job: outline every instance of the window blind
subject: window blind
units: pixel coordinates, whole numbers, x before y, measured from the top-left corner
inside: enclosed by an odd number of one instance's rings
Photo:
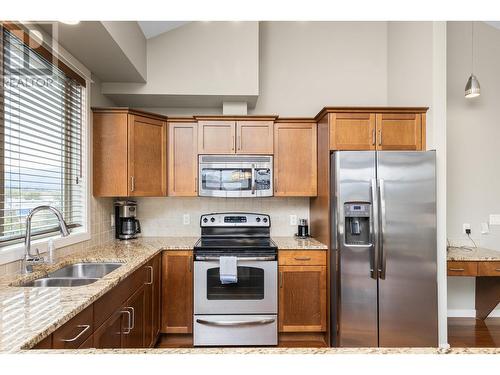
[[[84,88],[80,83],[69,77],[53,63],[43,57],[6,29],[3,29],[0,62],[3,73],[3,83],[0,95],[0,246],[22,241],[25,234],[25,219],[30,210],[39,205],[50,205],[60,210],[69,227],[82,226],[84,218],[84,195],[82,161],[82,125],[84,113]],[[32,232],[36,235],[43,235],[58,231],[58,223],[53,213],[41,211],[32,218]]]

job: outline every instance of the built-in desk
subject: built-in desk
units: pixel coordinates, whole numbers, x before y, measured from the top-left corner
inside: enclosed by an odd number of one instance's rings
[[[474,249],[449,247],[447,255],[447,276],[461,276],[476,277],[476,283],[475,303],[476,311],[476,318],[482,320],[486,319],[491,312],[493,311],[500,301],[500,251],[481,248],[472,248]]]

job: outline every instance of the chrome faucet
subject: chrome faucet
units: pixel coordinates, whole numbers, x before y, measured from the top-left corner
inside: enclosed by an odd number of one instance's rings
[[[70,233],[61,213],[59,210],[51,206],[45,205],[35,207],[29,212],[26,218],[25,248],[25,253],[23,261],[23,272],[28,273],[33,271],[33,266],[39,264],[45,263],[44,258],[40,254],[39,250],[37,248],[35,255],[31,251],[31,221],[34,214],[40,211],[47,210],[52,211],[58,219],[61,235],[64,237],[68,236]]]

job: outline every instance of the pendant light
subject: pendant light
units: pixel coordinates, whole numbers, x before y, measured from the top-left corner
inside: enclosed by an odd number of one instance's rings
[[[465,89],[465,97],[468,98],[472,98],[476,97],[480,95],[480,85],[478,80],[475,75],[471,72],[471,74],[466,84]],[[472,65],[472,71],[473,73],[474,69],[474,23],[472,20],[472,38],[471,42],[472,52],[472,59],[471,57]]]

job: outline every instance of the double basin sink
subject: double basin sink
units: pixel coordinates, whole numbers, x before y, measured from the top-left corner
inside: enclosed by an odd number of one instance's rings
[[[106,275],[120,267],[124,263],[110,262],[102,262],[100,263],[78,263],[66,266],[48,274],[48,275],[22,284],[19,286],[28,287],[73,287],[82,286],[94,283]]]

